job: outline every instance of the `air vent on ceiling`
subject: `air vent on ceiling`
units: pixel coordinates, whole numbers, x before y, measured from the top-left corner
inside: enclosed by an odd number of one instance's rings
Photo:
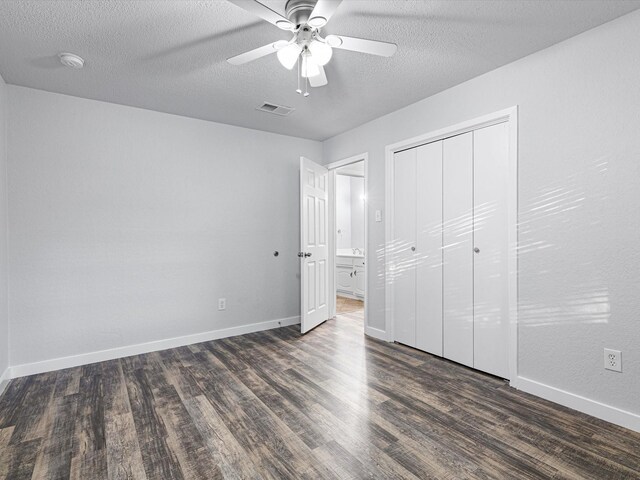
[[[287,116],[291,114],[295,109],[290,107],[268,103],[263,103],[261,106],[257,107],[257,110],[281,116]]]

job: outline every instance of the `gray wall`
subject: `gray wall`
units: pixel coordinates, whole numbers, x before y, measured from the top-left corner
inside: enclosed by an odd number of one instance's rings
[[[14,86],[8,86],[11,121],[8,130],[9,152],[10,312],[11,366],[299,315],[299,261],[296,255],[299,244],[299,156],[321,159],[322,143]],[[227,297],[227,311],[217,311],[217,298]],[[272,254],[275,249],[282,253],[276,259]]]
[[[5,372],[9,364],[9,347],[8,340],[9,332],[8,309],[8,295],[7,230],[8,226],[7,219],[7,140],[6,136],[7,124],[7,87],[0,75],[0,378]],[[0,392],[3,386],[0,385]]]
[[[377,252],[384,248],[385,225],[374,221],[375,210],[384,210],[385,181],[384,146],[519,104],[519,372],[521,376],[635,413],[640,413],[640,246],[640,66],[640,10],[376,120],[324,142],[324,160],[328,163],[369,151],[369,252]],[[384,330],[384,260],[373,254],[367,267],[369,286],[369,324]],[[603,370],[603,350],[604,346],[622,351],[624,373],[620,374]]]

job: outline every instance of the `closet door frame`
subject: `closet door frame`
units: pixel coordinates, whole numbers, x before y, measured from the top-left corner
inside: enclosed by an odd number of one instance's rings
[[[394,325],[393,310],[394,300],[393,287],[392,243],[394,228],[394,154],[398,152],[500,123],[507,123],[509,144],[508,201],[507,209],[508,223],[508,292],[509,332],[508,336],[509,360],[509,377],[510,385],[517,388],[518,370],[518,312],[517,308],[518,288],[518,267],[517,248],[518,242],[517,219],[518,195],[517,191],[518,135],[518,105],[457,124],[414,137],[386,146],[385,151],[386,188],[385,199],[386,222],[385,227],[385,311],[386,339],[391,342],[394,340]]]

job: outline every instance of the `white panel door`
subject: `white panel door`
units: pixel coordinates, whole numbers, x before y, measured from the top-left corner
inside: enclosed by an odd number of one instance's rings
[[[394,154],[394,203],[393,242],[391,246],[393,293],[394,340],[410,346],[416,347],[416,280],[415,261],[416,239],[416,148]]]
[[[416,332],[416,347],[433,354],[442,356],[443,335],[442,286],[442,140],[417,148],[417,212],[416,287],[417,291]]]
[[[327,214],[328,192],[328,169],[301,156],[300,169],[301,247],[299,254],[301,261],[301,330],[304,334],[329,318],[328,300],[328,218]]]
[[[508,379],[508,269],[507,265],[508,243],[508,219],[507,215],[508,193],[508,126],[506,122],[474,131],[474,309],[474,368]]]
[[[473,222],[473,132],[463,134],[443,140],[443,317],[444,342],[443,351],[444,357],[468,366],[473,366]]]

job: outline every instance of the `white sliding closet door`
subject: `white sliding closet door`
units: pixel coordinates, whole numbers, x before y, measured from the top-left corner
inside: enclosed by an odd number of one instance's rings
[[[442,324],[443,320],[442,311],[442,157],[442,141],[438,141],[417,148],[417,212],[416,285],[417,289],[416,330],[416,347],[433,354],[442,356],[443,337]]]
[[[474,131],[474,245],[475,249],[474,260],[474,368],[505,378],[509,377],[508,366],[508,273],[507,269],[508,239],[507,233],[508,229],[507,207],[508,203],[508,127],[506,122]]]
[[[443,140],[443,252],[444,268],[443,275],[444,357],[471,367],[474,363],[473,340],[474,331],[473,291],[474,287],[473,258],[473,133],[470,132]]]
[[[394,159],[394,222],[393,226],[394,238],[392,247],[393,265],[393,299],[394,333],[395,341],[414,347],[416,346],[416,282],[415,259],[416,237],[416,148],[396,153]]]

